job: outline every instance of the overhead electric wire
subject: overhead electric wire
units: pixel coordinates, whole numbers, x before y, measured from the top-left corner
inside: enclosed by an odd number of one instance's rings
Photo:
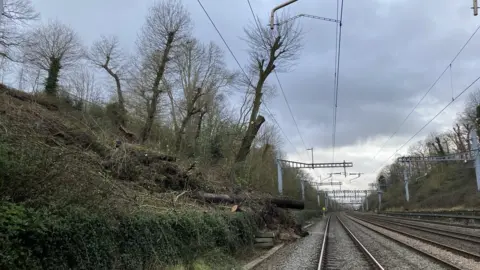
[[[236,56],[233,52],[220,31],[213,20],[210,16],[208,12],[203,5],[200,0],[197,0],[197,1],[206,15],[212,25],[220,37],[237,64],[240,69],[250,84],[250,85],[254,85],[253,84],[250,78],[241,65]],[[262,97],[262,101],[265,108],[274,122],[287,140],[294,148],[297,153],[298,154],[299,154],[295,147],[277,121],[265,102],[263,102],[263,98]]]
[[[304,139],[300,130],[297,122],[295,118],[292,110],[287,98],[282,84],[278,75],[277,71],[274,69],[274,74],[276,78],[279,87],[290,114],[293,120],[295,126],[303,145],[306,150],[308,148],[307,147]],[[252,6],[250,0],[247,0],[248,5],[257,28],[260,32],[261,33],[262,31],[260,26],[256,18],[256,16]],[[314,170],[316,178],[321,178],[318,174],[318,172]],[[266,49],[267,48],[267,44],[265,44],[265,42],[262,38],[262,40]],[[307,158],[309,158],[308,155],[307,153]],[[311,151],[313,152],[313,148]]]
[[[450,68],[451,71],[451,67],[458,57],[476,34],[480,28],[480,24],[464,44],[454,57],[433,83],[424,94],[422,97],[405,118],[397,129],[382,145],[378,151],[373,158],[374,161],[377,156],[383,150],[388,142],[399,132],[401,128],[417,108],[425,98],[440,80],[443,76]],[[452,97],[453,99],[453,95],[452,93]]]
[[[332,137],[332,163],[335,162],[336,133],[337,117],[338,103],[339,79],[340,67],[341,45],[342,26],[343,14],[343,10],[344,4],[343,0],[337,0],[337,20],[338,22],[336,28],[336,35],[335,58],[335,63],[334,86],[334,95],[333,114]]]
[[[274,73],[280,89],[283,97],[292,118],[297,131],[302,142],[304,147],[307,148],[303,137],[296,120],[294,116],[290,105],[285,94],[282,84],[276,71],[274,69]]]
[[[461,96],[473,86],[476,82],[480,80],[480,76],[473,81],[456,96],[443,108],[432,118],[421,128],[411,137],[399,148],[379,167],[371,173],[375,173],[378,169],[380,169],[394,156],[405,146],[413,139],[422,131],[432,122],[444,111]]]
[[[304,147],[307,148],[305,142],[301,133],[298,125],[293,113],[290,105],[287,98],[281,82],[278,75],[277,71],[274,68],[274,73],[283,97],[284,99],[290,114],[293,120],[294,124],[302,142]],[[261,34],[262,30],[258,22],[255,13],[251,4],[250,0],[247,0],[248,5],[257,28],[260,32]],[[268,48],[267,45],[263,39],[262,40],[263,44],[264,43],[265,48]]]

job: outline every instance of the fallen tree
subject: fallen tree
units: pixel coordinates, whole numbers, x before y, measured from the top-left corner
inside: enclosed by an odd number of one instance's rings
[[[236,204],[240,204],[248,200],[254,201],[259,203],[263,201],[264,202],[269,204],[273,204],[280,208],[300,209],[304,209],[304,202],[302,201],[294,200],[286,198],[274,198],[252,199],[245,196],[238,195],[234,196],[225,194],[218,194],[201,192],[197,192],[194,196],[198,199],[210,203],[223,203]]]

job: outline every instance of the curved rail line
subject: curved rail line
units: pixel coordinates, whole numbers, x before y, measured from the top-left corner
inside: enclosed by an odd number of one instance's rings
[[[383,270],[385,269],[374,257],[366,248],[345,225],[338,216],[336,217],[343,228],[347,233],[347,234],[352,240],[357,248],[362,252],[369,263],[372,267],[372,269],[376,269]],[[317,270],[321,270],[326,269],[327,261],[327,256],[328,236],[330,225],[331,216],[329,216],[328,220],[327,220],[323,238],[322,243],[320,255],[319,262]]]
[[[357,219],[370,224],[384,229],[390,231],[418,240],[437,247],[451,252],[460,256],[478,261],[480,261],[480,256],[477,254],[450,246],[448,246],[438,242],[418,236],[396,229],[390,228],[381,224],[360,218],[356,217],[353,218],[349,216],[349,218],[355,222],[388,238],[398,243],[402,243],[403,245],[415,250],[437,261],[454,268],[455,269],[461,269],[440,258],[434,256],[423,251],[416,249],[415,247],[409,246],[385,234],[381,233],[366,226],[354,220]]]

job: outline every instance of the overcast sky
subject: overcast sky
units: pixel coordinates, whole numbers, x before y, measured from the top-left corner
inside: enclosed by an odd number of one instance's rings
[[[477,62],[480,55],[480,33],[476,35],[454,63],[451,70],[446,73],[397,134],[387,144],[375,160],[373,158],[388,137],[397,130],[402,121],[457,53],[479,24],[480,17],[474,17],[470,8],[472,1],[461,0],[345,0],[339,84],[336,161],[344,160],[353,162],[355,166],[347,171],[366,173],[351,183],[343,177],[335,178],[345,182],[343,189],[366,189],[368,183],[375,181],[374,171],[432,117],[452,99],[452,81],[454,95],[458,94],[478,76],[480,72]],[[335,34],[335,23],[303,18],[299,20],[306,33],[304,40],[305,46],[294,69],[287,74],[278,74],[307,147],[313,147],[315,162],[331,162],[333,156],[331,147]],[[90,0],[76,1],[54,0],[33,0],[37,10],[41,12],[43,21],[57,18],[77,30],[87,46],[102,34],[118,34],[124,48],[132,50],[138,32],[153,0]],[[241,40],[243,27],[253,20],[246,0],[202,0],[203,4],[242,64],[247,65],[246,44]],[[290,160],[310,162],[310,155],[304,147],[282,96],[278,94],[267,103],[293,145],[286,143],[284,149]],[[183,0],[190,12],[195,25],[195,36],[203,41],[214,41],[225,47],[196,0]],[[300,0],[288,8],[291,15],[303,13],[325,17],[336,18],[336,0]],[[477,89],[476,85],[454,103],[411,142],[419,140],[432,131],[439,131],[449,128],[469,93]],[[285,0],[251,0],[255,13],[267,23],[270,10]],[[315,170],[314,177],[325,176],[331,170]],[[232,57],[227,54],[227,59],[232,68],[238,69]],[[269,82],[276,84],[273,76]]]

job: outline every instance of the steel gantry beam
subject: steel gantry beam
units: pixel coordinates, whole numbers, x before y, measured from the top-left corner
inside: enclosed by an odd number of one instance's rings
[[[291,168],[308,168],[312,169],[319,168],[344,168],[353,167],[353,163],[351,162],[346,162],[346,161],[334,163],[308,163],[292,161],[280,159],[276,160],[284,166],[287,166]]]
[[[323,192],[319,191],[319,189],[320,186],[329,186],[327,185],[334,186],[340,186],[344,183],[338,181],[336,182],[333,181],[329,182],[317,182],[307,181],[310,185],[318,187],[317,188],[317,202],[319,207],[320,205],[320,194]],[[302,192],[304,192],[303,190],[304,186],[302,186]]]
[[[349,194],[350,195],[345,194],[341,195],[343,194],[337,194],[336,193],[335,198],[343,199],[358,198],[363,198],[367,196],[364,194],[351,195]]]
[[[311,183],[317,186],[341,186],[343,183],[339,181],[332,181],[328,182],[315,182]]]
[[[354,204],[361,204],[362,208],[368,210],[368,208],[369,210],[367,197],[372,194],[376,192],[378,193],[378,191],[376,190],[371,189],[369,190],[340,190],[324,191],[325,195],[325,204],[327,205],[328,201],[331,200],[343,200],[347,199],[349,200],[354,199],[358,199],[359,201],[360,202]],[[379,204],[381,200],[381,195],[379,192]]]
[[[353,163],[344,161],[335,163],[308,163],[292,161],[276,158],[277,169],[277,173],[278,191],[281,196],[283,193],[283,169],[284,167],[300,169],[309,168],[313,169],[318,168],[344,168],[346,174],[346,168],[353,167]],[[301,188],[302,194],[302,200],[306,199],[305,198],[304,185],[304,181],[300,181]]]
[[[335,195],[336,194],[362,194],[367,195],[372,193],[376,191],[374,190],[333,190],[329,191],[325,191],[326,193],[330,195],[331,194]]]
[[[480,161],[479,142],[475,130],[471,130],[470,137],[472,144],[472,150],[460,153],[458,153],[442,156],[428,156],[424,157],[420,156],[405,156],[397,158],[398,162],[408,164],[404,168],[404,180],[405,198],[408,203],[409,200],[409,179],[412,175],[412,169],[411,167],[412,163],[420,162],[437,163],[445,162],[464,161],[462,162],[474,161],[475,167],[476,178],[477,186],[477,191],[480,191]]]
[[[327,174],[329,175],[326,179],[332,178],[334,174],[335,175],[341,175],[345,177],[346,178],[348,176],[357,176],[349,180],[350,184],[352,182],[350,181],[357,179],[361,177],[364,173],[355,172],[351,172],[347,173],[346,171],[344,172],[339,172],[331,173]]]

